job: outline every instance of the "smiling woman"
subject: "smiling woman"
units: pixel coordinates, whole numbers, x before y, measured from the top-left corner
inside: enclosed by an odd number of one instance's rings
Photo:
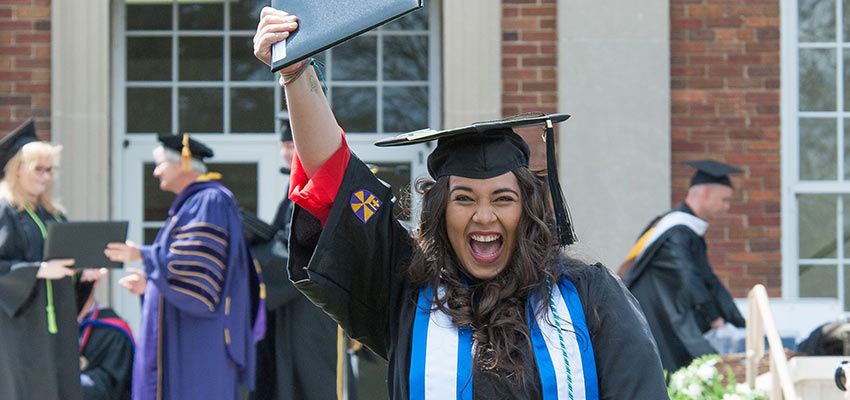
[[[647,325],[633,297],[604,266],[583,264],[565,256],[563,249],[576,240],[558,182],[554,152],[554,124],[568,119],[567,114],[537,114],[475,124],[447,131],[417,131],[377,143],[384,146],[438,141],[427,162],[430,179],[416,185],[423,196],[419,225],[412,236],[393,215],[393,191],[349,150],[346,139],[329,107],[313,65],[306,62],[281,71],[297,153],[293,164],[290,197],[296,205],[292,219],[289,273],[297,288],[334,318],[349,334],[389,361],[389,394],[392,399],[665,399],[667,394],[658,354]],[[297,17],[267,7],[262,13],[255,40],[255,55],[268,64],[270,46],[297,28]],[[525,126],[545,127],[547,143],[547,175],[542,179],[529,170],[530,148],[512,128]]]
[[[516,243],[516,233],[522,210],[522,198],[517,178],[511,172],[499,176],[482,180],[471,179],[457,176],[449,178],[449,199],[445,212],[446,227],[452,248],[467,272],[475,278],[483,280],[490,279],[501,273],[507,264]]]

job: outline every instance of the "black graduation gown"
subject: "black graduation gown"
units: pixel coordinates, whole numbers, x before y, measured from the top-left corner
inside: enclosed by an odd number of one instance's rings
[[[412,251],[412,242],[407,232],[392,215],[392,191],[379,181],[363,163],[352,155],[324,230],[314,217],[299,207],[295,207],[290,246],[290,276],[298,288],[333,317],[355,339],[359,340],[389,362],[388,381],[390,398],[400,400],[409,398],[408,381],[412,332],[416,308],[415,299],[418,289],[407,285],[407,269]],[[593,346],[602,399],[667,399],[667,393],[658,355],[649,330],[636,302],[617,279],[603,266],[571,265],[566,274],[577,288],[583,304]],[[540,385],[535,366],[529,369],[529,384],[522,388],[476,368],[473,373],[475,399],[541,399]],[[354,193],[365,189],[383,202],[375,214],[364,223],[353,211]]]
[[[49,334],[45,308],[47,304],[45,281],[35,277],[43,255],[43,238],[38,226],[25,211],[19,211],[4,199],[0,199],[0,400],[81,400],[77,320],[75,300],[71,277],[52,281],[54,302],[58,334]],[[45,225],[56,221],[52,215],[39,208],[36,212]]]
[[[663,367],[669,371],[675,371],[700,356],[717,352],[702,335],[710,329],[710,322],[720,317],[736,326],[743,327],[745,322],[731,296],[712,270],[708,260],[706,243],[703,237],[682,224],[670,229],[649,246],[624,277],[623,281],[640,303],[658,345]],[[683,204],[671,210],[694,214],[687,205]]]
[[[93,326],[86,344],[81,353],[86,360],[86,365],[82,371],[91,381],[93,385],[82,385],[83,400],[131,400],[131,384],[134,347],[131,337],[117,328],[105,326]],[[98,315],[98,319],[111,318],[120,318],[113,310],[108,308],[101,308]]]
[[[267,291],[266,305],[267,309],[267,328],[265,338],[257,344],[258,362],[256,391],[250,396],[254,400],[327,400],[336,398],[337,324],[327,315],[296,289],[286,273],[290,219],[292,210],[288,197],[282,201],[272,224],[278,231],[270,242],[251,246],[263,269],[263,275]]]

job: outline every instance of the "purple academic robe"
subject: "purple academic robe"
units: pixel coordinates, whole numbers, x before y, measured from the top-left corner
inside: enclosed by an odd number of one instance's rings
[[[252,264],[244,238],[238,208],[232,194],[218,182],[194,182],[176,198],[169,211],[169,219],[159,232],[154,243],[141,249],[148,281],[143,303],[142,323],[133,370],[132,394],[134,400],[237,399],[240,384],[252,389],[255,377],[255,346],[250,325],[251,300],[250,279]]]

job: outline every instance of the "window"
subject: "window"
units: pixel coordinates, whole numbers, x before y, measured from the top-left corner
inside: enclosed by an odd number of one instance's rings
[[[225,134],[270,133],[279,131],[279,117],[285,117],[285,102],[282,91],[269,70],[252,56],[252,40],[259,12],[266,2],[254,0],[243,1],[125,0],[122,25],[124,33],[125,68],[123,72],[126,123],[124,128],[128,134],[164,132],[183,132]],[[324,71],[330,101],[341,125],[350,133],[398,133],[438,125],[438,25],[431,15],[437,12],[433,1],[423,9],[320,54],[317,58],[326,66]]]
[[[850,310],[850,250],[848,243],[850,231],[850,0],[783,0],[783,31],[791,34],[783,34],[783,182],[783,252],[784,266],[783,279],[786,296],[813,297],[829,297],[838,299],[846,310]]]
[[[232,154],[237,148],[229,144],[255,142],[259,153],[277,144],[277,134],[287,118],[284,92],[268,68],[254,58],[252,40],[260,11],[269,2],[258,0],[118,0],[116,11],[116,92],[116,131],[122,132],[123,151],[149,153],[155,133],[191,133],[214,146],[217,161],[222,156],[256,162],[256,152]],[[410,183],[425,169],[413,164],[420,163],[416,148],[397,150],[407,156],[370,151],[371,143],[383,135],[400,133],[428,127],[439,127],[439,31],[437,2],[428,1],[422,9],[322,53],[316,57],[322,63],[328,98],[341,125],[349,135],[349,142],[356,154],[370,154],[364,160],[373,164],[392,163],[395,167],[378,168],[378,176],[392,182],[404,209],[411,207]],[[240,201],[247,196],[255,199],[252,207],[261,212],[280,199],[265,199],[255,191],[237,196]],[[143,190],[147,205],[158,194]],[[153,229],[161,223],[145,219],[145,229]],[[255,168],[255,173],[239,177],[256,181],[260,172]],[[118,166],[127,174],[137,167]],[[136,183],[138,175],[124,177]],[[234,170],[240,174],[248,170]]]
[[[219,134],[274,133],[278,130],[274,109],[279,109],[282,99],[276,95],[276,85],[268,69],[254,58],[252,40],[259,13],[264,3],[259,1],[182,1],[126,0],[121,24],[124,29],[125,68],[124,72],[126,133],[130,135],[163,132],[186,132]]]
[[[327,51],[318,58],[325,64],[325,77],[328,84],[328,96],[340,125],[349,133],[385,133],[396,134],[438,125],[433,119],[431,111],[435,106],[433,101],[437,88],[436,72],[440,69],[432,66],[438,54],[435,48],[436,29],[431,21],[429,6]]]

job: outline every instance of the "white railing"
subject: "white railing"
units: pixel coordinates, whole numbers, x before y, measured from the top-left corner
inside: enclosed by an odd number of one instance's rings
[[[758,284],[751,289],[748,295],[748,314],[746,334],[746,381],[749,388],[755,388],[755,381],[758,371],[758,365],[765,352],[764,339],[766,335],[769,346],[769,352],[771,383],[770,400],[798,400],[794,384],[791,379],[790,373],[783,346],[774,321],[773,315],[769,306],[767,291],[763,285]]]

